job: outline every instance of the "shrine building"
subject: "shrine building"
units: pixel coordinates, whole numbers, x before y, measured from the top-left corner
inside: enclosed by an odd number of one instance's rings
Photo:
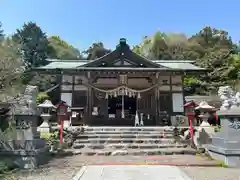
[[[152,126],[171,125],[170,121],[171,117],[184,114],[183,78],[185,75],[205,73],[205,69],[193,65],[194,61],[184,60],[149,60],[137,54],[131,50],[125,39],[120,39],[120,42],[114,51],[100,58],[93,60],[50,60],[48,65],[33,69],[42,74],[48,74],[57,75],[60,89],[59,99],[66,102],[69,105],[71,113],[70,117],[72,125],[85,124],[92,126],[134,126],[135,118],[136,114],[144,120],[144,126]]]

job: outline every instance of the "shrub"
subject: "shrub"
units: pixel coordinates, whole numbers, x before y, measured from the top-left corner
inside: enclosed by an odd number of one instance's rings
[[[55,133],[41,133],[41,135],[40,135],[42,139],[44,139],[47,143],[49,145],[56,145],[58,142],[59,137],[58,132],[53,132]]]
[[[44,92],[40,93],[39,93],[37,97],[37,104],[40,104],[44,102],[44,101],[49,99],[50,98],[47,93],[42,93]]]

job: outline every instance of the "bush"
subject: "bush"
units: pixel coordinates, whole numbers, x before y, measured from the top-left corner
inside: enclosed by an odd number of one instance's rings
[[[56,133],[41,133],[40,137],[46,141],[48,145],[56,145],[57,144],[59,139],[59,135],[58,132],[54,132]]]
[[[37,97],[37,104],[40,104],[44,102],[44,101],[49,99],[50,98],[47,93],[39,93]]]

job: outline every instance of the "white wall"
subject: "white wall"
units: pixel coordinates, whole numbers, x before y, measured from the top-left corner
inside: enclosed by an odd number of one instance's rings
[[[61,93],[61,100],[66,102],[68,104],[66,105],[72,106],[72,93]]]

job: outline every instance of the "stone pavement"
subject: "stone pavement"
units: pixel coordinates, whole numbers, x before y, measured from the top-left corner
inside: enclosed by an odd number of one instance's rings
[[[174,166],[149,165],[124,165],[117,165],[105,166],[92,165],[88,166],[83,166],[81,169],[73,179],[74,180],[145,180],[149,179],[154,180],[191,180],[187,175],[178,168]]]
[[[108,166],[112,165],[116,166],[123,165],[127,167],[139,165],[140,166],[150,165],[155,166],[167,166],[165,167],[173,166],[178,167],[172,169],[179,169],[189,176],[191,180],[240,180],[240,173],[239,169],[227,168],[221,168],[218,163],[206,157],[198,155],[197,156],[189,155],[183,155],[161,156],[85,156],[78,155],[72,156],[59,158],[55,158],[47,164],[44,165],[33,171],[27,172],[20,171],[15,174],[16,179],[21,180],[72,180],[83,166],[88,166],[97,165]],[[161,180],[161,176],[160,178],[157,180]]]

